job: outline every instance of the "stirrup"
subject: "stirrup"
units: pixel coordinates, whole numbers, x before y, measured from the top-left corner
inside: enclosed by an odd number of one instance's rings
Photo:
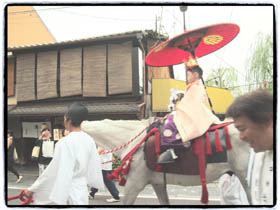
[[[173,148],[171,149],[169,149],[164,152],[161,154],[160,155],[157,161],[158,164],[171,163],[175,162],[175,159],[179,158],[178,157],[175,153]]]

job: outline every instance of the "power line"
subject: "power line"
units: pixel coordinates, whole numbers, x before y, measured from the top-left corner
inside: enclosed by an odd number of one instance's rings
[[[67,8],[74,7],[72,6],[66,6],[64,7],[50,8],[38,9],[28,10],[13,12],[8,12],[9,16],[11,13],[11,15],[21,13],[26,13],[39,11],[54,10],[62,9]],[[13,6],[9,6],[7,7],[11,7]]]
[[[261,82],[249,84],[236,86],[230,87],[227,89],[234,89],[232,88],[242,87],[254,85],[264,84],[265,80],[264,82]],[[265,82],[268,83],[273,83],[273,81],[268,81],[270,82]]]
[[[178,19],[178,18],[167,9],[166,10],[173,18],[174,19],[179,22],[179,24],[183,25],[183,23],[179,20]]]
[[[233,6],[231,9],[229,20],[229,22],[231,22],[233,10]],[[223,57],[225,55],[226,49],[225,47],[223,50]],[[220,68],[222,64],[222,63],[221,61],[220,64]]]
[[[222,62],[224,62],[229,66],[234,69],[244,77],[246,78],[246,75],[237,70],[237,69],[227,62],[222,58],[214,53],[213,55],[214,55],[218,58],[222,60],[224,61]]]
[[[60,10],[59,12],[62,12],[78,16],[83,17],[87,17],[99,19],[105,19],[119,21],[145,21],[149,22],[154,20],[152,19],[133,19],[129,18],[129,19],[109,17],[101,17],[85,14],[83,14],[71,11]],[[73,8],[73,6],[66,6],[68,7],[51,8],[39,9],[29,10],[14,12],[10,12],[7,14],[14,14],[21,13],[36,12],[34,11],[41,12],[50,11],[62,9],[69,8]]]
[[[147,21],[149,22],[154,20],[151,19],[130,19],[132,18],[126,19],[118,18],[106,17],[102,17],[94,16],[86,14],[76,13],[77,12],[63,11],[59,11],[62,12],[72,14],[74,15],[87,17],[101,19],[115,20],[120,21]]]

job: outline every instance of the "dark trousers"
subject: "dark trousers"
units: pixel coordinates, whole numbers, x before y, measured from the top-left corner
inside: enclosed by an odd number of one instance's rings
[[[14,167],[14,163],[11,161],[9,161],[8,164],[8,171],[12,172],[13,174],[17,176],[18,179],[20,175],[19,174],[15,168]]]
[[[112,196],[114,198],[118,200],[119,198],[120,200],[119,193],[119,192],[116,186],[114,181],[113,180],[109,180],[107,177],[107,175],[112,173],[112,171],[111,170],[107,171],[109,170],[102,170],[103,178],[104,183],[106,187]],[[94,194],[99,190],[95,188],[91,188],[91,193],[94,197]]]

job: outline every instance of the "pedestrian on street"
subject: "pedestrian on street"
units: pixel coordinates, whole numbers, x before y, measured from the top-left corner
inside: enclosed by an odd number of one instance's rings
[[[16,183],[17,183],[21,182],[22,178],[23,178],[14,167],[14,153],[15,148],[13,140],[13,134],[11,130],[8,130],[7,135],[8,142],[7,146],[8,144],[7,150],[8,148],[8,171],[12,172],[13,174],[17,176],[17,180]]]
[[[102,147],[98,147],[98,154],[100,155],[102,164],[102,170],[103,180],[105,184],[106,187],[109,191],[112,196],[112,198],[105,200],[109,203],[118,202],[120,201],[119,192],[116,186],[114,181],[107,178],[107,174],[108,175],[112,173],[112,163],[113,157],[112,153],[103,154],[101,153],[104,153],[104,148]],[[89,196],[93,199],[94,199],[95,193],[99,190],[95,188],[91,188],[91,193],[90,191]]]
[[[240,131],[240,139],[248,143],[254,149],[255,155],[253,161],[251,174],[249,176],[249,185],[251,190],[252,202],[253,205],[273,205],[274,201],[273,192],[274,188],[273,177],[274,177],[273,170],[273,149],[274,145],[273,122],[273,95],[265,90],[258,90],[251,92],[237,98],[227,111],[226,116],[233,118],[235,127]]]
[[[55,145],[54,141],[51,137],[50,129],[48,128],[43,128],[41,132],[41,135],[37,141],[36,139],[35,146],[39,146],[39,156],[37,162],[38,160],[39,176],[40,176],[47,167],[50,162],[51,162],[53,155],[54,149],[54,145]]]
[[[55,149],[54,157],[44,172],[35,182],[32,186],[24,190],[24,195],[29,198],[33,195],[33,197],[35,204],[44,205],[88,205],[88,186],[97,188],[98,189],[104,189],[104,186],[101,169],[101,162],[97,150],[95,142],[92,137],[82,131],[80,126],[83,120],[86,120],[88,113],[88,109],[79,103],[73,103],[68,109],[64,117],[64,125],[70,133],[67,136],[57,142]]]

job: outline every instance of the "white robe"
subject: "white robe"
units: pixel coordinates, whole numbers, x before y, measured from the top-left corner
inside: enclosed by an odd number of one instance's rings
[[[34,192],[34,204],[47,205],[88,205],[88,186],[103,190],[104,186],[101,168],[101,161],[97,151],[96,145],[92,137],[82,131],[80,132],[72,132],[57,143],[55,147],[55,152],[52,160],[44,172],[34,183],[29,189],[30,191]]]
[[[221,204],[224,205],[249,205],[249,204],[246,193],[238,177],[233,174],[232,176],[226,173],[219,179],[219,184],[218,184],[220,191]]]
[[[273,175],[274,177],[273,170],[273,151],[271,150],[272,151],[259,152],[255,154],[252,171],[251,173],[250,184],[251,188],[252,204],[255,205],[273,205],[273,194],[274,188]]]

